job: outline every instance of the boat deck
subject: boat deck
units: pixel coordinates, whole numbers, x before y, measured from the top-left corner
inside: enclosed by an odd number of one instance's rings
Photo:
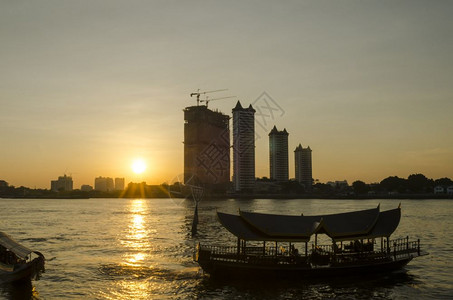
[[[212,246],[198,245],[194,258],[196,262],[207,261],[219,261],[255,265],[305,265],[311,268],[327,266],[355,265],[410,259],[428,254],[420,250],[420,241],[410,241],[406,238],[402,239],[393,240],[376,251],[371,248],[362,247],[361,249],[354,249],[350,248],[346,245],[340,249],[329,245],[325,245],[314,247],[306,253],[296,253],[287,250],[283,247],[278,248],[274,247],[244,247]]]

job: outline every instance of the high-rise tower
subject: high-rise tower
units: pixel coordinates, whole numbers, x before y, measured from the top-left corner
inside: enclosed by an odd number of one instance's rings
[[[312,151],[309,146],[307,148],[303,148],[301,144],[294,150],[295,156],[295,176],[297,181],[305,186],[306,191],[310,191],[312,187],[313,182],[312,171]]]
[[[221,192],[226,191],[229,185],[230,179],[230,143],[229,116],[223,114],[217,111],[213,111],[202,105],[198,105],[184,108],[184,115],[185,122],[184,127],[184,183],[202,186],[210,190]]]
[[[289,180],[288,158],[288,133],[285,128],[282,132],[277,130],[275,125],[269,134],[269,147],[270,169],[270,179],[275,180],[280,182],[284,182]]]
[[[251,105],[247,108],[243,108],[239,100],[232,111],[233,115],[233,183],[234,191],[239,192],[249,192],[253,191],[255,182],[255,122],[254,118],[255,110]]]

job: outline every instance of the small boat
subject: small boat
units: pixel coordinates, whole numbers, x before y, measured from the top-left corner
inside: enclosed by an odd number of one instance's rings
[[[217,217],[221,224],[237,238],[237,244],[233,246],[215,246],[198,244],[193,258],[204,271],[214,277],[236,278],[244,276],[250,278],[298,277],[323,278],[331,276],[361,275],[395,271],[402,268],[415,257],[427,255],[420,247],[420,240],[410,241],[408,237],[390,240],[391,235],[399,225],[401,214],[401,207],[385,211],[380,211],[380,206],[372,209],[327,215],[306,216],[302,215],[296,216],[281,215],[239,211],[239,215],[235,215],[217,212]],[[318,240],[319,234],[322,239],[332,242],[326,245],[319,245]],[[309,242],[313,236],[315,241]]]
[[[37,251],[33,251],[15,241],[5,233],[0,232],[0,283],[19,281],[24,280],[37,279],[44,270],[45,258],[43,254]]]

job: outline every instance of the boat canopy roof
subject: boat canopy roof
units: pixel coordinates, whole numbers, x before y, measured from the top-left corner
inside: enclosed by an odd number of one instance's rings
[[[261,241],[309,241],[312,234],[325,234],[336,241],[383,237],[388,237],[395,231],[399,224],[401,213],[400,207],[391,210],[380,212],[380,205],[375,208],[358,211],[326,215],[306,216],[295,216],[257,213],[240,211],[238,215],[234,215],[218,212],[217,216],[222,225],[233,234],[242,240]]]
[[[287,233],[283,231],[281,235],[270,235],[263,232],[251,225],[241,216],[217,212],[217,216],[220,222],[226,229],[239,238],[244,240],[255,241],[283,241],[304,242],[309,241],[311,235],[310,233],[304,234],[297,234],[294,230]],[[286,229],[290,229],[289,228],[288,224],[285,225]],[[271,216],[277,216],[275,215],[268,215]]]
[[[27,258],[29,254],[33,252],[33,251],[26,247],[18,243],[6,234],[7,233],[0,232],[0,246],[2,246],[12,252],[17,256],[20,258],[25,259]]]

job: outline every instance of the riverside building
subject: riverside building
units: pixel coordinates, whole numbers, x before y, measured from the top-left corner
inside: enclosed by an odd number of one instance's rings
[[[115,186],[115,190],[117,191],[121,191],[125,189],[125,178],[115,178],[114,180]]]
[[[306,191],[310,191],[312,187],[313,182],[312,171],[312,151],[309,146],[307,148],[303,148],[301,144],[296,148],[294,152],[295,156],[295,174],[296,180],[300,183],[304,185]]]
[[[220,192],[224,192],[228,189],[230,182],[230,143],[229,116],[225,115],[218,111],[213,111],[204,105],[196,105],[198,106],[185,107],[184,112],[184,183],[200,186],[212,191]]]
[[[254,116],[256,111],[250,104],[248,108],[243,108],[239,100],[232,111],[233,115],[233,188],[235,192],[253,192],[255,181],[255,123]]]
[[[108,177],[104,177],[100,176],[100,177],[95,178],[95,182],[94,189],[97,191],[109,192],[114,190],[114,183],[113,178]]]
[[[285,128],[282,132],[277,130],[275,125],[269,134],[269,147],[270,169],[270,179],[275,181],[284,182],[289,180],[288,157],[288,133]]]
[[[71,176],[67,176],[66,173],[64,176],[60,176],[59,175],[58,180],[52,180],[51,183],[51,190],[54,191],[72,191],[73,189],[73,181]]]

